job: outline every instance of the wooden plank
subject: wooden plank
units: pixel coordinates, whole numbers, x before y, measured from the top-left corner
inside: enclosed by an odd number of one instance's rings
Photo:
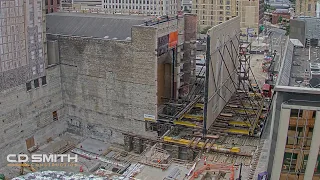
[[[27,139],[26,138],[26,143],[27,149],[29,149],[35,146],[34,137],[33,136],[31,137]]]

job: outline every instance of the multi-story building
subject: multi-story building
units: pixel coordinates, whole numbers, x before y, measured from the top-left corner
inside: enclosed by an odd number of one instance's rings
[[[165,0],[161,1],[157,0],[102,0],[102,10],[108,12],[106,13],[111,13],[132,14],[137,14],[156,15],[175,15],[180,9],[181,4],[180,0]]]
[[[296,0],[295,7],[295,14],[298,16],[302,15],[305,16],[316,16],[317,8],[317,2],[319,1],[315,0]]]
[[[45,27],[45,11],[41,0],[34,1],[24,0],[8,1],[1,1],[0,12],[1,17],[0,40],[0,97],[1,101],[0,106],[1,111],[0,120],[0,148],[2,153],[0,154],[1,164],[5,162],[5,152],[17,152],[23,149],[26,151],[26,141],[30,137],[40,129],[49,133],[53,126],[44,127],[40,120],[47,121],[52,117],[53,109],[57,110],[59,105],[55,103],[54,99],[60,95],[54,90],[49,89],[57,87],[48,85],[48,81],[52,82],[55,79],[46,77],[51,74],[45,68],[46,54]]]
[[[108,140],[120,143],[124,142],[122,131],[134,132],[143,135],[157,136],[154,132],[150,132],[146,120],[157,116],[157,112],[163,104],[172,99],[176,99],[188,95],[192,72],[194,68],[191,60],[195,59],[196,27],[196,15],[188,15],[169,18],[165,16],[159,19],[155,19],[150,16],[137,16],[107,15],[76,13],[51,13],[47,15],[48,59],[44,58],[42,22],[42,11],[27,1],[27,8],[31,9],[30,13],[24,14],[24,1],[20,0],[20,11],[10,11],[18,5],[11,1],[1,2],[1,17],[7,17],[1,21],[1,38],[0,105],[0,167],[7,165],[6,156],[11,153],[27,153],[38,146],[46,143],[49,138],[54,138],[67,132],[104,141]],[[15,16],[8,12],[16,12]]]
[[[298,17],[298,18],[290,20],[290,38],[297,39],[299,39],[300,40],[302,44],[306,45],[307,42],[310,41],[310,44],[315,45],[320,45],[320,18],[312,17]]]
[[[236,16],[240,16],[240,21],[241,31],[245,33],[248,28],[252,29],[251,33],[258,33],[258,29],[259,25],[263,23],[263,0],[258,0],[254,1],[248,0],[241,1],[235,0],[193,0],[192,5],[192,13],[197,14],[199,22],[200,29],[202,29],[209,26],[213,26],[219,24],[232,18]]]
[[[318,62],[318,58],[320,54],[317,47],[312,47],[307,49],[303,48],[303,44],[298,39],[291,39],[287,41],[287,45],[282,63],[282,67],[277,80],[272,108],[272,116],[271,129],[273,129],[273,133],[271,133],[271,144],[268,168],[268,172],[271,172],[271,179],[278,179],[282,180],[291,179],[303,180],[320,179],[320,143],[319,139],[320,135],[320,100],[319,96],[320,92],[319,86],[320,82],[319,75],[320,64]]]
[[[60,10],[61,4],[61,0],[45,0],[45,4],[46,14],[54,12],[58,12]]]

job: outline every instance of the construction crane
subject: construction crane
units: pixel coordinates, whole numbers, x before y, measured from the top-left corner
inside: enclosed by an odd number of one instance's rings
[[[229,171],[231,172],[230,176],[230,180],[234,180],[234,166],[232,165],[226,166],[228,165],[220,164],[207,164],[205,165],[201,168],[195,171],[192,176],[191,176],[189,180],[194,180],[194,179],[199,177],[199,175],[203,173],[205,171],[213,170],[214,169],[216,170]]]

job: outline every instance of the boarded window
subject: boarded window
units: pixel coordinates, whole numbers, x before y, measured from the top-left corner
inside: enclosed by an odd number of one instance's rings
[[[46,77],[47,76],[45,76],[41,77],[41,79],[42,85],[46,85],[47,84]]]
[[[53,120],[55,121],[59,120],[58,119],[57,111],[55,111],[51,114],[53,114]]]
[[[39,79],[35,79],[34,82],[34,87],[37,88],[39,87]]]
[[[26,87],[27,91],[31,90],[32,86],[31,87],[31,82],[27,82],[26,85]]]

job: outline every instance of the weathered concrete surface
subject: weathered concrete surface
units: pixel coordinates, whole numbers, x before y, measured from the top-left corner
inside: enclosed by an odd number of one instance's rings
[[[67,113],[66,120],[68,124],[68,131],[77,134],[104,141],[123,142],[123,138],[119,130],[133,132],[139,134],[145,134],[145,123],[143,118],[144,114],[156,114],[156,55],[153,51],[156,49],[155,38],[155,28],[134,27],[132,33],[132,42],[120,41],[113,41],[97,39],[74,37],[52,36],[50,37],[58,39],[59,45],[63,98]]]
[[[66,130],[65,126],[62,120],[61,120],[64,114],[61,88],[60,69],[58,65],[47,69],[47,85],[34,89],[34,88],[27,92],[26,89],[25,84],[0,92],[0,163],[0,167],[7,163],[6,156],[10,153],[14,153],[27,152],[27,149],[25,140],[33,136],[36,144],[42,144],[50,137],[54,138]],[[57,111],[58,117],[58,121],[53,121],[53,111]]]

